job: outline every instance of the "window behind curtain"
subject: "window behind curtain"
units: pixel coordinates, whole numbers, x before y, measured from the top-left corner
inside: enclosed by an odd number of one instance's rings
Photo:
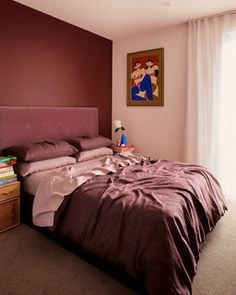
[[[225,194],[231,197],[236,197],[236,28],[233,30],[229,30],[225,32],[223,40],[222,61],[221,85],[219,111],[219,136],[218,138],[219,142],[218,175]]]

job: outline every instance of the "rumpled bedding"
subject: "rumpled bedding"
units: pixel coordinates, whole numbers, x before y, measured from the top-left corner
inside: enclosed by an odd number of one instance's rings
[[[196,264],[199,258],[201,247],[207,233],[213,229],[219,219],[224,213],[226,209],[225,201],[219,184],[212,174],[203,167],[176,162],[171,162],[163,160],[153,161],[143,161],[138,164],[127,166],[110,175],[103,175],[91,178],[73,192],[69,197],[67,207],[61,218],[57,231],[62,235],[77,243],[92,254],[116,265],[125,273],[142,283],[150,295],[191,295],[191,284],[196,271]]]
[[[80,167],[80,165],[72,165],[64,167],[48,173],[41,180],[37,188],[33,204],[32,213],[33,219],[33,223],[38,226],[45,227],[53,227],[55,213],[63,202],[65,196],[67,196],[77,188],[91,178],[100,175],[105,175],[111,172],[113,173],[122,167],[135,164],[140,162],[146,158],[140,155],[129,153],[123,153],[113,156],[103,157],[98,161],[90,162],[90,169],[88,169],[87,165]]]

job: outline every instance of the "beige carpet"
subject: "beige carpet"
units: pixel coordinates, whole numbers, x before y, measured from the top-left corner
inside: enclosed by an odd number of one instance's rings
[[[130,295],[138,294],[83,260],[59,246],[54,242],[24,224],[16,228],[0,234],[0,295],[60,295],[64,294],[73,295]],[[229,210],[217,225],[213,232],[209,234],[201,255],[198,267],[198,272],[194,280],[193,287],[193,295],[236,295],[236,202],[229,202]]]
[[[199,262],[198,263],[198,270],[193,283],[193,295],[236,295],[236,200],[227,200],[228,210],[218,223],[212,232],[208,235],[203,247]]]

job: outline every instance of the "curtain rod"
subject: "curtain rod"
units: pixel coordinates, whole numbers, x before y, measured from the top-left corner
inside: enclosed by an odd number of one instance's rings
[[[209,19],[214,17],[221,16],[229,14],[236,13],[236,9],[234,9],[232,10],[226,11],[224,12],[211,15],[205,16],[206,17],[201,17],[187,21],[188,22],[196,21],[198,20]]]

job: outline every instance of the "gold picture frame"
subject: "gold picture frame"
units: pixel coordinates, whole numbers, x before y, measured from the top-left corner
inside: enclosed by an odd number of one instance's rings
[[[149,50],[130,53],[127,54],[127,106],[164,106],[164,48],[155,49]]]

